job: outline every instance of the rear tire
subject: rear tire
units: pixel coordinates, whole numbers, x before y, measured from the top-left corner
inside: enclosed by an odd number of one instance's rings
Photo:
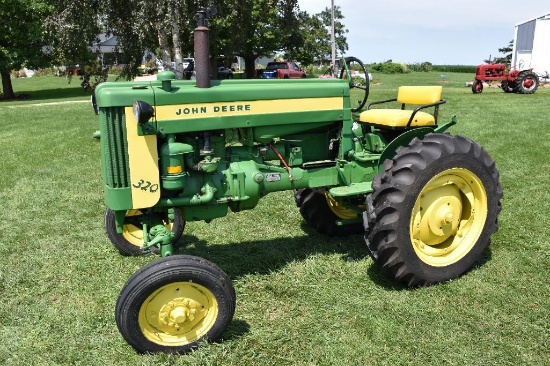
[[[336,221],[356,218],[359,214],[351,210],[346,208],[337,201],[323,188],[306,188],[293,191],[296,204],[299,209],[302,216],[308,225],[320,233],[329,236],[347,236],[357,234],[363,233],[363,226],[361,222],[344,225],[338,225]]]
[[[202,258],[185,255],[178,255],[161,258],[148,264],[132,275],[122,289],[116,304],[115,314],[117,326],[124,339],[139,353],[186,353],[197,347],[201,341],[213,342],[221,336],[233,318],[236,302],[236,295],[230,279],[221,269],[214,264]]]
[[[533,94],[537,90],[539,85],[539,81],[538,77],[534,72],[530,71],[522,71],[519,75],[516,83],[517,87],[517,91],[521,94]]]
[[[456,278],[469,270],[483,258],[483,252],[490,243],[490,237],[498,228],[497,218],[501,208],[502,189],[499,180],[499,173],[492,158],[475,142],[460,136],[453,137],[447,134],[428,134],[423,140],[415,139],[406,147],[398,149],[396,157],[384,163],[384,171],[375,177],[373,184],[374,193],[367,198],[367,210],[363,220],[369,224],[365,239],[373,258],[385,275],[410,287],[423,286]]]

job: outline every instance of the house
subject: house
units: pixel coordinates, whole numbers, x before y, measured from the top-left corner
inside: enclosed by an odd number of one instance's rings
[[[519,70],[533,68],[536,73],[543,74],[550,71],[550,13],[547,13],[516,24],[515,25],[514,45],[512,55],[512,67]]]
[[[101,34],[97,36],[99,41],[92,46],[92,51],[98,55],[98,59],[103,66],[117,64],[117,47],[118,37],[113,35]]]

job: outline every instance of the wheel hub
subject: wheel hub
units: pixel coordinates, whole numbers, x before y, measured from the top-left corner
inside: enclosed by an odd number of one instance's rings
[[[174,282],[158,289],[147,298],[140,309],[139,320],[141,329],[145,337],[154,343],[166,345],[177,345],[188,344],[202,337],[214,326],[218,313],[218,304],[212,293],[203,286],[188,282]]]
[[[420,218],[419,236],[422,241],[429,245],[435,245],[439,244],[457,232],[458,225],[462,210],[462,204],[460,199],[460,195],[457,188],[452,186],[446,186],[430,192],[421,198],[420,209],[423,213],[421,220]]]
[[[454,263],[467,254],[480,235],[487,215],[487,198],[486,193],[478,177],[464,169],[450,169],[438,175],[428,182],[419,195],[411,214],[411,224],[410,228],[411,242],[416,253],[422,261],[433,266],[444,266]]]
[[[158,316],[159,320],[159,323],[171,328],[173,328],[178,332],[180,327],[195,320],[195,316],[197,312],[197,308],[200,308],[200,304],[194,300],[182,297],[173,300],[163,306],[160,311]]]

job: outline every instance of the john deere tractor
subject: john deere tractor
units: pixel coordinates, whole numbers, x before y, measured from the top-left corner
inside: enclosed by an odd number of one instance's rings
[[[204,341],[212,341],[221,337],[235,312],[235,292],[230,279],[218,266],[202,258],[178,254],[178,243],[187,221],[210,221],[233,212],[253,209],[261,198],[272,192],[293,190],[296,205],[306,223],[321,233],[331,236],[363,235],[373,261],[385,275],[410,287],[424,286],[452,279],[464,274],[480,261],[492,235],[496,231],[502,191],[494,161],[482,147],[466,137],[449,135],[446,131],[457,122],[455,117],[441,124],[438,118],[439,107],[444,103],[441,86],[400,87],[396,98],[372,103],[362,113],[368,94],[368,74],[359,59],[348,58],[340,79],[264,80],[210,80],[208,65],[208,33],[203,14],[195,33],[195,54],[197,81],[176,81],[172,72],[158,73],[158,81],[103,83],[95,90],[100,123],[103,184],[106,205],[105,228],[110,241],[124,256],[155,252],[161,257],[140,269],[124,285],[116,305],[116,324],[125,340],[139,352],[185,353]],[[350,75],[359,68],[364,78]]]

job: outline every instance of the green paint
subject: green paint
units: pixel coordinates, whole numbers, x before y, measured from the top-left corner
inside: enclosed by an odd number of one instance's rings
[[[187,221],[209,221],[226,215],[229,209],[235,212],[254,208],[262,197],[272,192],[305,188],[328,187],[331,195],[348,208],[358,211],[367,194],[372,192],[371,182],[385,160],[393,157],[398,147],[408,145],[412,139],[435,131],[427,126],[393,133],[393,140],[387,140],[390,134],[353,121],[350,106],[349,85],[341,80],[306,79],[302,80],[242,80],[212,81],[211,88],[197,89],[193,81],[175,81],[170,74],[161,74],[158,81],[141,84],[129,83],[104,83],[97,88],[97,99],[100,112],[103,173],[106,205],[115,210],[117,222],[123,223],[126,210],[132,208],[131,187],[154,193],[160,190],[161,200],[143,216],[144,225],[151,228],[147,237],[147,245],[160,245],[162,255],[169,255],[174,251],[165,234],[155,232],[172,207],[180,208]],[[131,107],[136,100],[144,101],[155,108],[155,116],[144,126],[136,126],[139,136],[156,134],[158,146],[160,185],[142,179],[134,182],[129,181],[125,107]],[[436,130],[443,131],[456,123],[454,119]],[[345,225],[356,221],[340,220],[339,225]]]

